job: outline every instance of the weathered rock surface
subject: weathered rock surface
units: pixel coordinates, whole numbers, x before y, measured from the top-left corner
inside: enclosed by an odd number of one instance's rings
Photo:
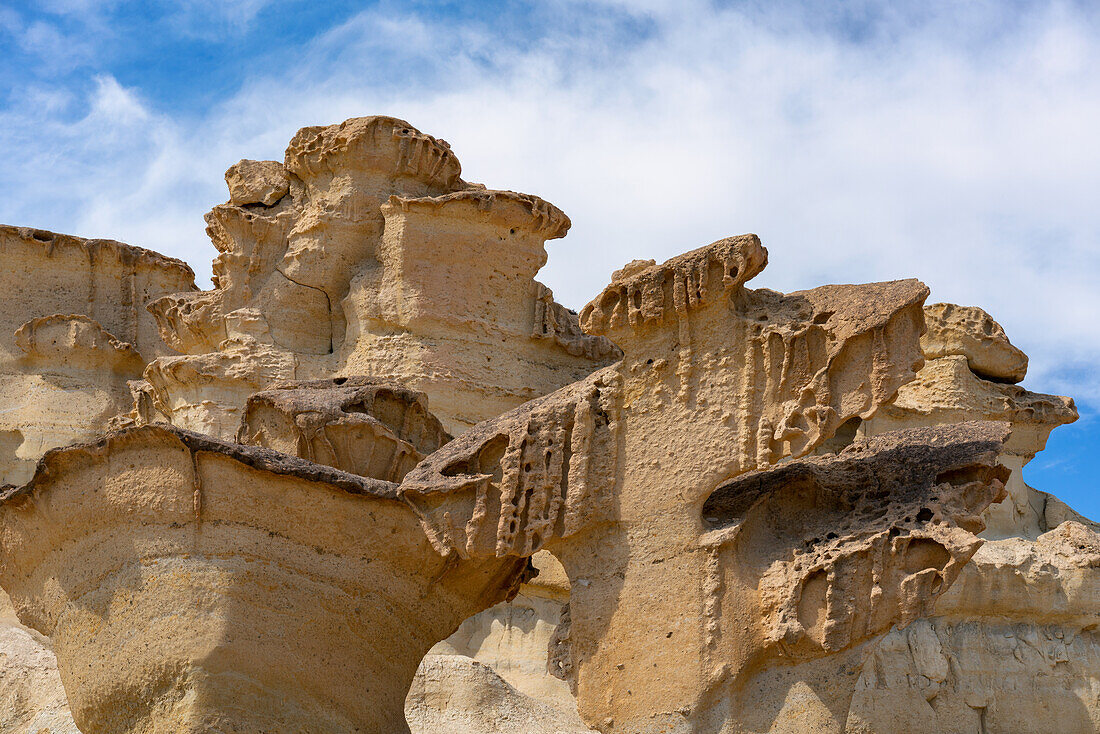
[[[489,666],[461,655],[428,655],[419,668],[407,701],[406,713],[411,730],[417,734],[594,734],[575,714],[571,715],[516,690]]]
[[[0,394],[11,407],[0,422],[0,484],[0,508],[0,584],[13,594],[15,610],[0,596],[0,732],[97,732],[256,731],[752,733],[1083,732],[1100,730],[1100,527],[1022,481],[1020,470],[1045,444],[1049,431],[1078,417],[1072,400],[1023,390],[1027,358],[982,309],[936,304],[921,308],[928,290],[916,280],[779,293],[745,287],[768,263],[755,235],[727,238],[667,261],[633,260],[578,317],[533,278],[546,260],[545,241],[566,234],[569,218],[539,197],[466,183],[450,145],[392,117],[369,117],[298,131],[281,162],[242,160],[225,173],[230,199],[206,217],[217,251],[214,291],[198,292],[186,264],[118,243],[0,227],[0,254],[10,266],[0,278]]]
[[[714,529],[705,541],[720,572],[707,581],[712,609],[709,633],[712,652],[706,657],[719,684],[727,687],[710,706],[709,715],[721,722],[737,721],[744,732],[810,731],[843,732],[855,683],[847,670],[861,655],[860,644],[930,612],[937,598],[949,588],[982,542],[975,534],[984,527],[978,515],[989,505],[1003,498],[1008,471],[995,460],[1009,429],[1006,424],[968,423],[929,429],[913,429],[860,440],[837,455],[811,458],[734,480],[718,488],[703,506],[704,522]]]
[[[7,734],[79,734],[69,712],[66,696],[57,671],[55,658],[46,639],[18,623],[7,596],[3,595],[0,599],[0,732]]]
[[[1001,382],[1018,383],[1025,378],[1029,358],[1023,352],[1010,343],[1003,329],[988,313],[978,307],[965,307],[943,302],[926,306],[927,331],[922,340],[922,348],[927,358],[932,359],[955,355],[965,356],[972,372],[984,379]]]
[[[982,310],[938,303],[925,309],[930,336],[921,342],[929,359],[914,381],[900,388],[897,398],[858,428],[859,435],[967,420],[1009,421],[1013,429],[998,461],[1013,470],[1006,487],[1010,499],[986,510],[984,537],[993,539],[978,550],[955,586],[942,597],[927,617],[886,636],[870,650],[859,672],[860,681],[847,724],[850,732],[900,733],[920,729],[949,732],[1014,732],[1095,731],[1100,724],[1100,669],[1094,633],[1100,621],[1100,587],[1095,552],[1098,526],[1078,515],[1056,499],[1025,484],[1020,470],[1044,447],[1051,429],[1078,419],[1072,399],[1034,393],[1004,382],[1022,380],[1027,360],[1016,355],[1000,327]],[[1014,370],[991,368],[993,363],[1017,365]]]
[[[416,463],[451,439],[429,410],[424,394],[393,385],[375,383],[368,378],[342,378],[287,384],[250,396],[238,437],[240,443],[259,445],[364,476],[399,482]],[[567,684],[547,672],[547,650],[568,594],[569,583],[560,564],[552,555],[541,551],[532,558],[539,575],[522,586],[521,594],[466,620],[452,636],[433,647],[431,654],[464,656],[488,665],[509,686],[566,716],[577,717],[575,702]]]
[[[418,663],[433,644],[451,634],[463,619],[516,593],[527,560],[512,558],[455,565],[437,554],[420,530],[415,514],[397,498],[395,485],[353,475],[258,447],[244,447],[158,425],[113,433],[99,443],[54,450],[45,456],[32,482],[0,496],[0,582],[9,593],[21,620],[51,639],[74,719],[84,734],[175,731],[407,731],[402,707]]]
[[[552,655],[577,688],[582,716],[595,704],[608,705],[606,717],[586,719],[600,730],[653,731],[716,731],[736,720],[749,731],[780,731],[804,711],[782,707],[791,682],[774,679],[775,668],[801,662],[808,666],[831,654],[831,663],[804,672],[825,687],[814,694],[845,711],[856,679],[836,685],[839,653],[926,612],[982,542],[971,533],[982,528],[978,513],[1002,495],[1007,470],[995,463],[1008,426],[989,423],[902,432],[858,443],[840,455],[789,464],[721,486],[701,509],[710,531],[697,542],[706,562],[703,586],[685,586],[675,596],[679,614],[646,617],[646,625],[623,638],[589,636],[615,599],[618,606],[632,603],[623,586],[608,586],[618,574],[604,572],[611,548],[590,543],[548,543],[573,573],[567,650]],[[595,694],[601,688],[590,678],[593,658],[602,654],[619,661],[601,690],[621,680],[623,698]],[[696,676],[697,689],[687,705],[670,706],[669,694],[684,678]],[[679,639],[680,653],[665,647],[652,656],[638,638],[652,646],[654,639]],[[435,540],[455,534],[428,510],[425,514]],[[844,717],[817,722],[826,731],[843,731]],[[766,701],[762,715],[773,714],[768,724],[752,719],[757,703]],[[651,574],[652,588],[675,589]],[[856,598],[871,598],[868,610],[852,604]],[[447,454],[463,442],[464,435],[440,452]],[[685,562],[666,555],[657,565]],[[444,520],[456,521],[453,502]],[[492,501],[470,503],[492,509]],[[590,518],[601,525],[607,518]]]
[[[360,375],[425,392],[447,430],[453,433],[576,380],[618,357],[610,341],[581,333],[575,315],[554,302],[550,291],[533,279],[546,260],[544,241],[565,235],[570,221],[560,210],[535,196],[492,190],[460,179],[461,166],[448,144],[392,117],[370,117],[300,130],[288,146],[284,163],[241,161],[227,172],[231,200],[207,214],[208,232],[220,254],[214,262],[214,291],[181,293],[160,299],[152,307],[167,343],[184,355],[155,361],[146,374],[163,419],[179,426],[232,439],[248,396],[280,382]]]
[[[955,732],[1100,732],[1100,637],[1097,632],[1100,621],[1100,535],[1078,522],[1067,521],[1032,542],[1019,537],[985,543],[956,583],[936,604],[936,615],[890,633],[878,643],[862,668],[848,721],[848,732],[886,734],[918,731]]]
[[[991,382],[977,377],[968,367],[964,356],[949,356],[927,361],[915,380],[901,388],[897,398],[862,426],[861,432],[868,435],[905,427],[939,425],[968,420],[998,420],[1011,422],[1013,430],[1002,454],[1001,462],[1014,471],[1008,486],[1011,501],[990,509],[986,537],[1008,537],[1019,535],[1033,538],[1048,528],[1044,515],[1045,498],[1023,482],[1022,469],[1044,446],[1050,431],[1058,426],[1076,421],[1077,413],[1073,401],[1065,397],[1033,393],[1017,386]]]
[[[273,206],[289,192],[289,180],[284,164],[274,161],[264,161],[242,160],[226,171],[225,178],[230,194],[229,204],[239,206],[258,204],[268,207]]]
[[[438,419],[429,411],[426,397],[421,393],[397,385],[377,383],[369,379],[340,377],[329,380],[278,385],[273,389],[257,393],[248,399],[237,438],[239,443],[263,446],[363,476],[398,482],[423,458],[451,439]]]
[[[565,680],[548,673],[547,656],[555,631],[562,622],[563,607],[568,600],[569,582],[559,561],[544,550],[531,557],[533,564],[539,572],[538,576],[524,584],[516,598],[493,607],[465,621],[451,637],[435,646],[431,652],[437,655],[462,655],[485,664],[517,691],[572,717],[577,717],[575,700]]]
[[[146,360],[169,352],[144,304],[168,293],[193,288],[194,274],[184,262],[111,240],[85,239],[36,229],[0,226],[0,402],[0,484],[21,484],[31,478],[38,458],[51,448],[92,439],[104,431],[110,419],[133,402],[128,381],[140,378]],[[43,639],[18,623],[5,593],[0,596],[0,732],[75,732],[50,650]]]
[[[489,665],[457,652],[441,655],[427,655],[418,668],[405,704],[405,714],[412,734],[584,734],[591,732],[576,715],[575,705],[566,685],[555,678],[547,678],[564,688],[567,699],[548,694],[544,685],[536,685],[533,694],[527,695],[511,686]],[[0,609],[0,733],[14,734],[78,734],[57,669],[56,660],[46,639],[18,623],[11,608]],[[514,664],[507,669],[513,678],[521,646],[514,650],[509,647],[515,636],[502,639],[498,654]],[[488,611],[498,610],[514,604],[521,609],[527,608],[521,596],[511,602],[505,602]],[[480,617],[476,614],[463,627]],[[541,664],[545,666],[545,648]],[[2,604],[9,604],[5,595]]]
[[[659,266],[631,267],[581,315],[587,329],[613,335],[626,354],[622,363],[462,434],[415,468],[400,486],[403,496],[421,512],[427,532],[440,552],[466,558],[528,554],[545,547],[561,559],[571,581],[569,655],[581,716],[602,731],[715,730],[745,714],[730,701],[761,644],[748,632],[761,607],[733,620],[725,637],[715,635],[716,617],[737,616],[744,600],[715,598],[706,589],[728,588],[730,570],[744,564],[734,553],[724,556],[700,522],[700,506],[723,479],[811,450],[854,414],[867,416],[890,398],[920,364],[921,302],[928,291],[917,282],[831,287],[785,296],[768,291],[746,291],[741,284],[764,265],[767,255],[754,236],[722,241]],[[905,523],[963,525],[952,543],[933,534],[928,554],[915,552],[908,567],[904,549],[893,545],[902,574],[877,578],[889,591],[876,627],[818,651],[819,657],[846,648],[921,612],[908,604],[938,595],[978,546],[976,515],[998,496],[1007,473],[998,468],[976,493],[967,474],[960,490],[945,479],[940,493],[962,492],[965,499],[953,512],[908,507],[907,520],[886,511],[891,493],[885,491],[873,513],[890,518],[878,532],[886,539],[891,522]],[[996,439],[979,426],[968,427],[990,472],[1007,429]],[[937,439],[930,433],[914,441],[927,454]],[[896,599],[901,584],[914,584],[907,603]],[[649,589],[677,589],[656,599]],[[918,490],[934,486],[935,471]],[[866,593],[873,584],[869,565]]]
[[[140,377],[146,360],[169,352],[144,304],[171,292],[193,288],[193,271],[180,261],[111,240],[91,240],[38,230],[0,225],[0,387],[0,484],[19,484],[31,479],[36,461],[47,449],[93,438],[103,431],[109,419],[133,401],[126,381]]]

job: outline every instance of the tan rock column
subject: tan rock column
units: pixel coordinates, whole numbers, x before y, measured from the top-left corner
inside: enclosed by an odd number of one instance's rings
[[[378,116],[301,129],[287,146],[285,162],[242,160],[227,171],[230,199],[207,214],[207,232],[219,253],[213,264],[214,290],[168,295],[151,305],[166,342],[182,354],[154,361],[146,375],[153,419],[228,439],[233,438],[247,397],[279,382],[362,376],[427,392],[446,428],[453,433],[572,382],[617,359],[619,353],[607,339],[581,334],[575,314],[554,302],[551,291],[533,279],[546,260],[544,240],[564,236],[570,221],[560,210],[535,196],[487,189],[460,179],[461,166],[447,143],[395,118]]]

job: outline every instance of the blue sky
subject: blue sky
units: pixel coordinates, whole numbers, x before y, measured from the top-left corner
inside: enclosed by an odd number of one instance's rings
[[[569,237],[549,244],[550,261],[540,276],[563,302],[578,308],[601,289],[613,270],[634,257],[666,258],[729,234],[757,231],[770,249],[770,266],[752,285],[790,291],[825,283],[919,277],[932,287],[932,300],[982,305],[1032,358],[1026,388],[1074,396],[1083,415],[1076,425],[1060,428],[1024,475],[1034,486],[1054,492],[1088,515],[1100,519],[1098,414],[1100,389],[1100,12],[1092,2],[732,2],[633,0],[510,2],[406,2],[42,0],[0,4],[0,149],[5,150],[0,222],[128,241],[189,260],[205,285],[214,252],[203,232],[202,213],[226,198],[222,172],[239,158],[278,159],[296,128],[368,114],[393,114],[451,142],[469,180],[538,194],[561,206],[575,223]]]

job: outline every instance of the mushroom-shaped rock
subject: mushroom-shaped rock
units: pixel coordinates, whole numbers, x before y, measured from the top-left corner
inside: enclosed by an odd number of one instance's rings
[[[512,594],[525,575],[526,559],[511,558],[458,564],[437,554],[391,483],[365,478],[258,447],[245,447],[162,426],[148,426],[112,433],[97,443],[54,450],[44,457],[32,482],[0,496],[0,583],[10,595],[21,621],[51,638],[76,724],[87,734],[234,731],[408,732],[402,706],[419,662],[432,645],[451,634],[464,619]]]
[[[437,418],[430,413],[424,394],[393,384],[380,384],[370,379],[353,377],[282,384],[249,397],[238,435],[239,443],[263,446],[363,476],[398,482],[423,458],[451,439]]]
[[[8,357],[11,337],[18,327],[34,319],[55,314],[79,314],[95,322],[120,342],[127,343],[148,359],[170,351],[160,337],[153,317],[145,309],[146,304],[168,293],[194,290],[194,273],[186,263],[154,252],[113,240],[89,239],[41,230],[0,225],[0,337],[0,359]]]
[[[977,307],[969,307],[946,303],[929,304],[925,309],[927,331],[922,340],[922,348],[926,357],[932,359],[952,355],[961,355],[966,357],[972,372],[985,379],[1002,382],[1017,383],[1023,380],[1026,374],[1028,363],[1027,355],[1010,343],[1003,329],[987,312]]]
[[[272,385],[294,380],[296,363],[293,355],[270,345],[246,337],[224,341],[220,351],[203,354],[159,358],[146,367],[144,377],[150,387],[152,402],[162,416],[174,425],[219,438],[234,437],[240,425],[243,407],[249,396]]]
[[[97,437],[110,418],[126,410],[131,399],[128,381],[140,378],[145,362],[132,344],[118,340],[97,322],[87,316],[55,314],[32,319],[15,331],[14,340],[19,356],[8,363],[9,373],[0,365],[0,393],[5,399],[0,426],[0,445],[0,484],[15,484],[27,481],[33,473],[37,459],[49,449]]]
[[[393,196],[380,208],[387,221],[378,254],[385,276],[378,284],[379,315],[389,323],[431,335],[473,330],[476,334],[529,333],[533,302],[532,287],[515,288],[515,282],[532,283],[535,274],[546,262],[545,240],[565,236],[570,220],[560,209],[535,196],[513,192],[476,189],[435,197],[411,198]]]
[[[213,264],[213,291],[168,294],[148,305],[166,343],[183,355],[157,361],[146,378],[166,420],[177,426],[232,439],[248,396],[282,381],[362,375],[425,392],[446,429],[454,433],[575,381],[616,360],[620,353],[607,338],[582,333],[575,314],[554,301],[551,291],[533,278],[546,261],[545,240],[565,236],[570,220],[560,209],[534,195],[488,189],[462,180],[459,161],[446,142],[420,132],[403,120],[382,116],[351,119],[336,125],[302,128],[288,144],[284,163],[241,161],[227,173],[231,199],[206,215],[208,236],[219,253]]]

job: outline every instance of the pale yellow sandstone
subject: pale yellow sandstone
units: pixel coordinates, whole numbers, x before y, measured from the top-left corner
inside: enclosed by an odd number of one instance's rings
[[[1100,687],[1100,535],[1079,522],[1068,521],[1032,541],[1017,537],[988,542],[977,552],[956,583],[936,604],[936,615],[886,635],[864,664],[848,721],[851,734],[900,734],[919,730],[962,734],[972,732],[1090,732],[1100,730],[1100,712],[1096,692]]]
[[[255,394],[248,399],[237,437],[239,443],[263,446],[363,476],[398,482],[423,458],[451,439],[438,419],[430,412],[424,394],[396,385],[380,384],[367,378],[339,378],[311,382],[278,384],[275,388]]]
[[[576,704],[567,682],[548,673],[547,666],[548,649],[555,632],[562,620],[563,600],[538,596],[538,588],[529,583],[515,599],[498,605],[465,621],[453,635],[434,646],[430,653],[439,656],[453,655],[470,658],[484,664],[515,690],[561,712],[577,717]]]
[[[252,204],[261,204],[266,207],[271,207],[289,192],[289,180],[283,164],[273,161],[242,160],[226,171],[225,177],[230,193],[229,204],[241,206]]]
[[[4,617],[0,622],[0,732],[7,734],[79,734],[68,708],[67,700],[57,671],[55,658],[45,639],[19,624]]]
[[[758,658],[773,645],[800,643],[808,661],[834,655],[925,611],[979,545],[977,513],[998,498],[1006,472],[991,464],[1008,430],[990,433],[973,423],[964,431],[897,439],[901,444],[959,440],[971,430],[980,455],[935,459],[934,449],[913,450],[914,460],[928,461],[932,475],[895,488],[909,499],[891,506],[891,490],[869,500],[878,535],[864,536],[850,528],[835,541],[823,530],[804,540],[822,559],[819,583],[812,565],[769,576],[737,578],[744,565],[733,534],[706,528],[704,503],[724,480],[788,456],[808,453],[853,415],[868,417],[919,368],[924,287],[916,282],[828,287],[786,296],[741,286],[766,264],[766,253],[754,235],[720,241],[659,266],[631,265],[581,316],[583,326],[613,337],[626,353],[623,362],[461,435],[410,472],[400,491],[423,515],[425,529],[440,552],[467,558],[526,555],[545,547],[561,559],[571,581],[567,652],[551,656],[575,687],[582,718],[601,731],[710,731],[746,717]],[[869,573],[876,552],[897,575],[852,580],[850,590],[885,596],[872,624],[832,637],[831,626],[849,624],[854,613],[819,609],[818,632],[768,605],[797,597],[803,583],[823,595],[832,587],[830,566],[847,567],[849,557]],[[959,486],[937,478],[954,460],[986,468],[959,474]],[[886,440],[862,450],[882,453],[885,467],[895,447]],[[778,585],[775,597],[749,590],[769,577]],[[789,552],[791,539],[783,538],[774,552]],[[826,676],[840,663],[819,665]],[[833,694],[843,702],[853,686]],[[832,542],[847,553],[830,556]],[[931,486],[945,497],[929,499]]]
[[[928,617],[889,634],[870,648],[859,670],[859,684],[847,722],[851,734],[900,734],[917,730],[944,732],[1090,732],[1100,729],[1100,642],[1095,633],[1100,623],[1100,526],[1086,520],[1049,494],[1028,487],[1020,470],[1044,447],[1051,429],[1078,419],[1072,399],[1029,392],[1017,386],[987,380],[975,373],[973,357],[1006,361],[1015,353],[1001,329],[984,311],[937,303],[925,310],[930,333],[940,338],[921,342],[931,357],[914,381],[901,388],[896,399],[859,427],[858,434],[873,434],[906,426],[927,426],[966,420],[1009,421],[1013,430],[998,460],[1013,471],[1006,487],[1009,499],[986,510],[983,537],[994,539],[978,550],[954,587],[941,597]],[[1013,379],[1022,379],[1027,359],[1011,358],[1019,368]],[[966,353],[952,353],[944,343],[967,346]]]
[[[184,355],[153,362],[146,374],[164,421],[225,438],[233,438],[247,397],[278,382],[360,375],[424,392],[447,430],[454,433],[578,379],[618,357],[610,341],[581,333],[575,315],[559,305],[534,276],[546,261],[544,241],[565,235],[570,221],[560,210],[535,196],[492,190],[460,179],[461,166],[448,145],[394,118],[367,116],[327,127],[303,128],[289,144],[284,165],[243,161],[227,173],[232,199],[207,214],[208,232],[219,254],[214,263],[214,291],[173,294],[152,305],[166,342]],[[289,186],[286,194],[276,185],[284,176]]]
[[[194,287],[192,270],[180,261],[111,240],[91,240],[32,229],[0,226],[0,397],[5,407],[0,413],[0,484],[20,484],[30,479],[36,461],[47,449],[93,438],[105,428],[108,420],[131,401],[127,381],[139,377],[146,361],[169,351],[160,338],[153,318],[144,305],[166,293]]]
[[[402,708],[418,664],[431,645],[451,634],[463,619],[514,594],[525,576],[526,559],[512,557],[457,565],[436,553],[393,484],[361,477],[257,447],[244,447],[162,426],[147,426],[114,433],[99,442],[50,451],[32,482],[0,497],[0,579],[23,622],[51,638],[75,722],[85,734],[232,731],[408,731]]]
[[[128,381],[139,377],[146,360],[168,352],[144,304],[167,293],[193,288],[193,273],[185,263],[112,240],[91,240],[34,229],[0,226],[0,397],[5,407],[0,413],[0,484],[21,484],[32,476],[37,459],[51,448],[89,439],[104,431],[109,420],[132,401]],[[6,594],[0,593],[3,629],[0,640],[0,732],[75,732],[56,671],[53,655],[42,639],[17,623]]]
[[[525,695],[511,686],[489,666],[459,655],[428,655],[421,664],[407,700],[406,714],[413,733],[421,734],[594,734],[576,715],[548,706],[544,701]]]
[[[1013,427],[1000,461],[1014,471],[1007,486],[1010,500],[989,510],[985,537],[1036,536],[1048,528],[1044,516],[1045,496],[1028,487],[1023,481],[1022,469],[1045,445],[1049,432],[1058,426],[1077,420],[1077,411],[1071,398],[1033,393],[1016,386],[982,380],[969,369],[967,359],[960,355],[928,360],[914,381],[902,387],[896,399],[861,426],[860,433],[870,435],[906,427],[939,425],[969,420],[1009,421]]]
[[[174,731],[654,732],[1087,732],[1098,728],[1098,527],[1022,481],[1020,470],[1044,445],[1051,429],[1077,418],[1072,400],[1017,388],[1028,361],[982,309],[923,303],[928,290],[917,281],[826,287],[786,295],[745,286],[768,262],[755,235],[728,238],[662,263],[636,259],[577,317],[533,278],[546,261],[545,241],[566,234],[569,218],[540,198],[466,183],[450,145],[392,117],[369,117],[298,131],[281,162],[240,161],[226,172],[229,200],[206,216],[216,250],[214,291],[198,292],[186,265],[136,248],[30,230],[0,228],[0,253],[13,264],[0,333],[0,390],[13,408],[0,436],[0,473],[22,484],[47,448],[91,440],[47,455],[30,483],[0,498],[0,579],[30,631],[7,613],[0,634],[0,731],[135,732]]]
[[[966,357],[970,368],[974,373],[986,379],[1017,384],[1025,378],[1029,358],[1023,352],[1011,344],[1003,329],[988,313],[978,307],[967,307],[946,303],[936,303],[926,307],[928,329],[922,340],[922,349],[929,360],[957,354]]]

